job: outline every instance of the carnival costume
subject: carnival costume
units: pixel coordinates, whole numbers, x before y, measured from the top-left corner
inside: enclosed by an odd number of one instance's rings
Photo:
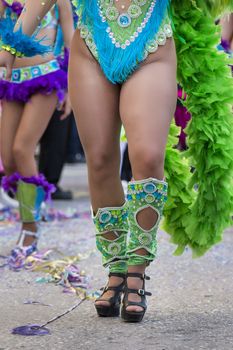
[[[79,19],[78,26],[81,35],[90,51],[98,61],[106,77],[113,83],[123,83],[149,54],[156,51],[160,45],[165,45],[167,39],[174,35],[176,43],[178,60],[178,81],[187,94],[185,105],[192,114],[192,120],[188,128],[189,150],[183,157],[173,147],[176,142],[177,130],[175,126],[171,126],[166,155],[165,172],[168,183],[168,200],[164,209],[165,220],[164,227],[171,236],[171,241],[178,246],[175,254],[181,254],[187,245],[192,248],[194,256],[201,256],[214,244],[220,241],[223,230],[230,225],[230,216],[233,210],[232,172],[233,168],[233,143],[232,136],[233,126],[230,105],[233,99],[233,88],[227,63],[227,58],[217,52],[216,47],[219,40],[219,30],[214,23],[214,16],[230,5],[230,1],[170,1],[156,1],[134,0],[126,12],[120,14],[113,1],[82,1],[73,0]],[[159,193],[157,179],[146,180],[152,193],[143,190],[144,181],[136,185],[129,183],[128,205],[129,229],[131,236],[128,245],[127,259],[134,264],[137,258],[131,260],[129,254],[143,245],[138,241],[134,244],[137,225],[131,212],[135,212],[130,202],[134,199],[136,211],[150,205],[157,211],[162,208],[166,200],[166,191]],[[155,238],[154,234],[139,231],[138,236],[149,242],[147,247],[148,257],[139,258],[147,261]],[[156,204],[157,196],[162,200],[162,204]],[[190,165],[195,169],[192,176],[190,172]]]
[[[47,182],[45,178],[42,174],[30,177],[24,177],[17,173],[12,175],[4,177],[1,185],[6,192],[10,191],[14,193],[19,203],[20,218],[22,223],[36,223],[37,228],[37,232],[31,232],[27,230],[22,230],[20,238],[16,248],[12,252],[10,259],[14,260],[11,265],[16,267],[21,264],[20,259],[23,259],[34,252],[37,248],[37,243],[40,233],[41,209],[42,203],[50,198],[51,192],[55,191],[55,187]],[[67,69],[68,63],[66,50],[64,56],[57,57],[47,62],[29,67],[15,68],[12,71],[11,81],[4,80],[4,75],[0,82],[0,100],[20,102],[27,103],[34,94],[41,94],[48,95],[56,91],[59,102],[63,101],[65,93],[67,89]],[[40,45],[40,40],[33,42],[24,41],[25,37],[22,32],[15,38],[13,31],[14,26],[23,9],[24,1],[9,1],[1,0],[5,7],[4,17],[0,21],[0,40],[2,40],[2,49],[9,51],[17,56],[18,58],[26,56],[32,57],[38,54],[42,54],[52,48]],[[60,30],[58,23],[58,10],[54,9],[54,13],[50,12],[45,16],[38,28],[35,35],[42,29],[56,29],[59,34]],[[24,240],[26,236],[31,236],[35,238],[31,246],[24,246]],[[61,47],[59,42],[61,38],[57,33],[57,40],[54,49],[59,52]],[[16,41],[20,46],[20,50],[24,51],[24,53],[11,47]]]
[[[67,89],[67,74],[61,67],[58,59],[55,58],[45,63],[28,67],[16,68],[12,69],[12,74],[11,81],[0,80],[0,100],[15,101],[24,103],[28,102],[31,96],[37,93],[48,95],[55,91],[60,101],[64,99],[64,94]],[[6,36],[10,42],[10,33],[13,29],[15,22],[20,15],[23,9],[23,4],[24,2],[0,0],[5,5],[6,9],[5,13],[6,19],[0,22],[0,31],[3,41],[5,36]],[[44,18],[37,30],[46,29],[56,29],[58,26],[58,20],[57,15],[54,16],[50,11]],[[6,43],[2,48],[9,49],[9,47]],[[17,56],[20,57],[20,51]],[[36,50],[34,54],[38,54]],[[29,55],[33,57],[33,54]]]
[[[182,254],[186,246],[191,248],[194,256],[201,256],[212,246],[221,240],[223,230],[231,224],[231,215],[233,211],[233,188],[232,184],[233,166],[233,124],[230,106],[233,101],[233,88],[226,57],[217,53],[216,46],[219,41],[219,30],[214,23],[214,17],[229,5],[230,1],[170,1],[154,1],[134,0],[125,13],[120,13],[112,1],[74,1],[79,19],[78,26],[81,35],[90,51],[99,63],[106,77],[113,83],[123,83],[140,65],[150,53],[154,53],[160,45],[165,45],[167,39],[173,36],[176,42],[178,61],[178,82],[187,94],[185,105],[193,117],[187,130],[189,151],[182,155],[174,149],[178,132],[175,126],[171,125],[167,148],[165,166],[165,177],[168,183],[150,179],[129,183],[127,196],[128,222],[125,221],[125,231],[128,227],[129,234],[126,252],[122,244],[124,234],[109,244],[109,250],[103,250],[99,240],[99,230],[97,224],[97,246],[104,257],[108,257],[110,263],[110,271],[122,272],[122,265],[117,265],[124,259],[123,269],[130,265],[149,263],[156,257],[156,233],[164,209],[164,228],[171,236],[171,241],[177,245],[176,255]],[[137,220],[137,214],[142,210],[149,207],[159,215],[156,224],[148,231],[141,228]],[[128,303],[126,294],[123,309],[123,318],[133,321],[143,316],[146,308],[145,296],[141,295],[143,311],[138,315],[127,314],[126,306],[140,304]],[[98,210],[103,213],[106,232],[111,230],[111,212],[106,208]],[[142,248],[148,253],[144,257],[136,252]],[[189,170],[195,169],[193,175]]]
[[[165,164],[165,182],[152,178],[130,182],[128,186],[127,202],[121,207],[111,208],[100,208],[93,216],[96,229],[97,246],[103,257],[103,266],[110,266],[110,276],[115,274],[124,278],[128,265],[148,264],[154,260],[157,248],[156,237],[159,223],[164,212],[164,228],[171,236],[171,240],[177,247],[175,254],[182,254],[186,247],[191,247],[194,256],[201,256],[212,246],[220,241],[224,229],[230,225],[233,208],[233,188],[232,184],[233,166],[233,123],[231,109],[233,98],[233,87],[227,59],[224,55],[217,52],[216,47],[219,41],[219,30],[214,23],[214,17],[231,3],[230,1],[178,0],[133,0],[126,11],[120,13],[112,0],[72,0],[79,18],[78,25],[80,33],[91,53],[97,60],[107,79],[114,84],[123,84],[150,53],[154,53],[160,45],[165,45],[167,39],[173,36],[176,42],[178,61],[178,82],[187,94],[185,105],[192,116],[187,132],[189,150],[185,155],[178,152],[174,147],[177,142],[177,128],[172,123],[168,140]],[[144,315],[146,308],[144,284],[146,276],[138,274],[127,274],[128,277],[137,277],[143,280],[143,290],[128,290],[127,283],[123,305],[123,318],[136,322]],[[108,300],[110,313],[101,309],[99,315],[117,315],[119,308],[119,297],[122,292],[122,284],[118,287],[106,287],[103,291],[114,290],[117,294]],[[138,213],[147,208],[151,208],[156,214],[157,220],[151,229],[145,230],[138,223]],[[128,293],[138,293],[141,297],[141,303],[134,303],[127,300]],[[128,313],[126,308],[131,305],[140,305],[144,310],[140,313]],[[109,232],[115,233],[115,240],[108,240],[105,235]],[[145,255],[138,254],[141,249],[145,251]],[[191,165],[194,170],[191,175],[190,169]],[[13,49],[17,50],[19,46],[15,45]]]

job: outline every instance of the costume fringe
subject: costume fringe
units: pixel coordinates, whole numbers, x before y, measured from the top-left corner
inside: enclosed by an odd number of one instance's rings
[[[84,1],[86,0],[80,0],[77,5],[77,1],[73,1],[74,5],[81,7],[82,14],[81,19],[82,23],[87,26],[92,33],[93,33],[94,41],[96,45],[98,53],[98,61],[106,77],[113,83],[123,83],[137,68],[144,58],[146,44],[151,40],[153,40],[159,29],[168,7],[170,0],[157,0],[155,7],[150,19],[140,35],[128,46],[124,49],[120,48],[116,48],[111,39],[106,31],[108,27],[108,22],[102,22],[99,13],[99,9],[96,0]]]
[[[51,47],[42,44],[46,39],[45,37],[40,39],[36,39],[37,31],[31,36],[24,34],[21,27],[16,31],[14,31],[15,22],[8,16],[4,18],[0,18],[0,38],[3,44],[8,45],[12,48],[28,57],[32,57],[36,55],[43,55],[52,51]]]

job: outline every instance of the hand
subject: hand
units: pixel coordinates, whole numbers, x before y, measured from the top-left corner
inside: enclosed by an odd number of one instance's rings
[[[63,113],[60,117],[60,119],[61,121],[67,118],[71,113],[72,109],[69,96],[67,93],[66,95],[63,102],[59,104],[59,106],[57,108],[58,110],[63,112]]]
[[[4,50],[3,49],[0,53],[0,67],[5,67],[6,69],[6,80],[10,80],[11,78],[12,72],[12,68],[15,60],[15,56],[8,52]]]

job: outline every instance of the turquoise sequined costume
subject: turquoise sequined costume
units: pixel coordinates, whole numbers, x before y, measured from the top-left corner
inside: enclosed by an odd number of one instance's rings
[[[129,76],[149,54],[155,52],[159,45],[165,45],[167,38],[172,37],[172,30],[168,13],[168,7],[169,1],[166,0],[160,1],[133,0],[127,11],[121,14],[114,5],[113,1],[72,1],[77,8],[77,13],[79,18],[78,25],[81,35],[90,51],[98,61],[107,78],[114,83],[123,83]]]

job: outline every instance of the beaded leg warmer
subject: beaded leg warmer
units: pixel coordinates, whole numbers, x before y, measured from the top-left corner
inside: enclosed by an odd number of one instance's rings
[[[126,204],[121,207],[111,207],[103,208],[99,209],[93,219],[96,229],[96,244],[98,249],[102,255],[102,260],[104,268],[109,266],[110,272],[125,273],[127,270],[127,266],[126,249],[127,245],[128,223],[127,216],[128,218],[127,208]],[[111,240],[107,238],[107,233],[111,233],[110,232],[114,233],[116,237],[115,239]]]
[[[155,259],[157,250],[157,239],[156,239],[158,227],[162,216],[163,208],[167,198],[167,183],[153,178],[149,178],[141,181],[133,181],[128,184],[128,193],[127,197],[128,201],[128,213],[130,237],[127,249],[128,265],[139,265],[147,263],[148,264]],[[157,219],[151,228],[147,230],[141,227],[138,221],[138,214],[148,208],[154,209]],[[139,254],[139,250],[143,250],[148,254],[143,255]]]
[[[50,198],[50,194],[55,190],[54,186],[48,183],[44,176],[41,174],[37,176],[26,177],[22,176],[18,173],[14,173],[14,174],[4,177],[2,181],[2,187],[6,192],[11,191],[13,192],[18,200],[19,204],[20,219],[23,224],[30,223],[38,223],[41,219],[41,210],[42,204],[45,200]],[[37,244],[40,234],[40,229],[39,225],[36,225],[36,231],[25,230],[23,225],[17,246],[12,250],[8,260],[9,265],[11,269],[17,270],[24,267],[27,257],[29,256],[37,250]],[[25,238],[30,235],[32,238],[30,245],[25,244]]]
[[[45,192],[43,188],[43,187],[35,185],[36,184],[27,183],[23,181],[20,180],[18,184],[17,193],[17,198],[19,202],[19,206],[20,216],[21,220],[23,223],[38,222],[41,220],[41,206],[43,202],[45,199]]]

